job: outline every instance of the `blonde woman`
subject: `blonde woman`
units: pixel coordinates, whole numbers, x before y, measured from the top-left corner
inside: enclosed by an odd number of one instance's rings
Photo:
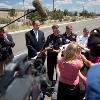
[[[84,84],[86,82],[86,78],[81,74],[80,69],[82,68],[83,64],[83,62],[87,64],[89,67],[90,65],[92,63],[87,60],[86,59],[85,57],[81,55],[81,47],[77,44],[73,42],[74,43],[70,43],[64,51],[63,53],[63,57],[61,57],[61,53],[58,54],[57,70],[57,71],[59,75],[59,83],[58,87],[57,100],[80,100],[80,92],[79,81],[79,77],[83,80]]]

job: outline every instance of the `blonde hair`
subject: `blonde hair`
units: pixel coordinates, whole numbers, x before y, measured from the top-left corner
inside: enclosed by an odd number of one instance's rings
[[[64,57],[63,57],[65,62],[70,62],[75,59],[79,56],[80,56],[81,50],[81,48],[77,43],[73,42],[71,43],[70,43],[64,51],[63,53]]]

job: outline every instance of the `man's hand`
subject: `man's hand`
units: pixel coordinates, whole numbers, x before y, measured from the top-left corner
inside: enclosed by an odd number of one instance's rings
[[[53,49],[53,53],[54,52],[60,53],[59,52],[60,49],[57,50]]]
[[[37,56],[39,53],[41,52],[37,52]]]
[[[50,47],[46,47],[43,51],[42,49],[42,52],[46,52],[48,50],[54,50]]]
[[[8,43],[9,41],[7,37],[6,33],[4,33],[4,38]]]

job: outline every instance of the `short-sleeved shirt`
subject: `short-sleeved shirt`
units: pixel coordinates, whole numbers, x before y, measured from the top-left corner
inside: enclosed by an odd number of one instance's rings
[[[77,35],[73,33],[69,34],[66,33],[66,31],[63,35],[63,37],[65,40],[65,42],[66,44],[71,42],[72,41],[76,41],[76,39]]]
[[[59,70],[60,72],[60,76],[59,80],[64,83],[71,85],[77,85],[79,82],[79,70],[81,69],[82,65],[82,61],[81,61],[78,59],[73,60],[72,63],[67,63],[63,61],[63,58],[59,58],[57,61]]]
[[[85,46],[86,47],[87,46],[88,38],[89,37],[85,37],[82,35],[78,36],[77,35],[76,42]]]

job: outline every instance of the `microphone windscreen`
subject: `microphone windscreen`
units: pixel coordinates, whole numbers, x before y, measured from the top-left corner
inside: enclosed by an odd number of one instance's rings
[[[42,17],[46,18],[47,17],[47,13],[45,9],[44,9],[39,1],[40,0],[34,0],[33,2],[33,6],[34,6],[41,16]]]

